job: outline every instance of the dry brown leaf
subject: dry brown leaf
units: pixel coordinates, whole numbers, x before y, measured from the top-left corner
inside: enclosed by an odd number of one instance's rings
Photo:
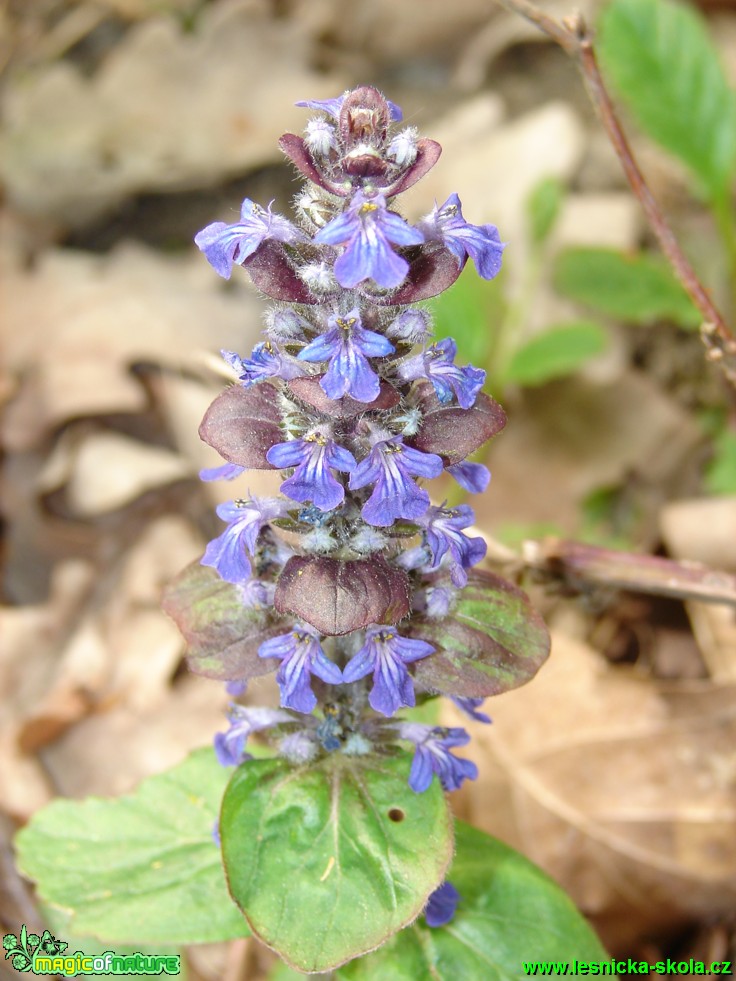
[[[520,523],[551,522],[567,535],[574,535],[579,525],[581,501],[594,490],[621,485],[634,474],[643,488],[651,488],[651,501],[642,495],[641,506],[648,503],[651,513],[642,512],[642,540],[655,529],[655,507],[670,488],[676,491],[687,478],[687,464],[702,434],[690,415],[644,375],[630,370],[613,382],[597,383],[576,376],[536,389],[526,390],[517,402],[505,405],[513,422],[491,446],[490,465],[494,476],[490,491],[474,505],[480,526],[493,529],[502,515],[505,522]]]
[[[24,380],[17,398],[9,405],[2,433],[8,449],[24,450],[38,443],[50,429],[76,417],[107,413],[135,413],[144,410],[148,398],[140,382],[130,374],[130,366],[142,362],[200,371],[204,353],[221,346],[247,353],[260,332],[263,304],[247,286],[226,291],[198,252],[182,258],[167,258],[141,246],[125,245],[102,257],[65,250],[49,250],[32,271],[7,270],[5,281],[5,315],[0,337],[10,369]],[[211,325],[217,324],[216,340]]]
[[[100,432],[87,435],[70,447],[68,440],[56,447],[64,454],[55,454],[49,461],[50,470],[41,475],[40,489],[46,492],[65,486],[68,506],[73,514],[82,518],[91,518],[123,507],[147,491],[196,474],[193,466],[180,456],[164,448],[151,446],[114,432]]]
[[[495,725],[472,728],[481,777],[467,788],[463,803],[472,822],[514,843],[555,877],[605,931],[604,940],[615,946],[647,928],[664,927],[677,917],[727,915],[736,901],[736,741],[736,689],[691,682],[667,688],[606,665],[590,648],[561,631],[555,631],[551,659],[531,684],[488,702]]]
[[[501,113],[497,101],[486,94],[464,103],[430,127],[424,127],[443,147],[443,153],[436,167],[414,188],[402,197],[402,209],[411,215],[418,216],[429,211],[434,198],[440,205],[455,189],[460,189],[464,213],[472,223],[491,222],[498,226],[504,241],[513,241],[516,249],[524,236],[524,203],[529,193],[542,178],[553,176],[565,182],[573,175],[581,160],[584,148],[584,132],[579,118],[567,104],[553,101],[508,123],[500,123]]]
[[[42,702],[46,704],[56,668],[56,647],[60,637],[66,638],[74,629],[74,623],[92,587],[94,571],[89,564],[77,560],[57,565],[52,578],[51,593],[48,602],[35,606],[0,608],[0,632],[3,642],[3,655],[0,661],[0,696],[4,709],[0,719],[0,801],[4,810],[15,818],[23,820],[51,797],[51,785],[38,762],[23,746],[20,735],[23,724]],[[73,689],[60,699],[59,710],[67,724],[74,708],[79,713],[87,710],[74,700]]]
[[[176,16],[151,18],[133,27],[90,79],[68,61],[42,65],[9,78],[4,89],[1,171],[9,198],[21,211],[77,228],[139,191],[177,189],[209,184],[280,159],[276,141],[285,130],[304,127],[304,110],[293,108],[296,100],[334,97],[346,87],[335,77],[310,69],[310,37],[303,32],[301,24],[288,18],[274,18],[269,3],[238,0],[203,7],[194,31],[186,32]]]
[[[88,794],[117,795],[129,792],[145,777],[162,772],[178,763],[192,750],[211,743],[214,733],[227,727],[224,714],[227,698],[224,687],[202,679],[185,676],[171,690],[170,695],[162,704],[135,708],[121,701],[103,713],[89,716],[68,730],[64,735],[42,750],[42,759],[60,794],[67,796],[84,796]]]

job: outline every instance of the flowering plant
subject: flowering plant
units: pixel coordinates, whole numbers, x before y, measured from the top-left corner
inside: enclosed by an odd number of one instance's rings
[[[119,895],[112,934],[126,938],[132,909],[139,940],[219,940],[250,931],[294,967],[305,972],[348,971],[367,960],[354,960],[386,943],[391,968],[378,961],[378,976],[437,977],[442,956],[453,976],[475,976],[497,931],[487,911],[516,906],[511,879],[526,876],[525,900],[537,896],[541,956],[561,956],[554,940],[572,929],[580,955],[598,956],[600,948],[563,896],[523,859],[472,829],[459,825],[455,860],[453,822],[445,793],[478,776],[476,764],[456,753],[470,741],[464,728],[437,726],[410,712],[444,695],[472,720],[488,724],[482,700],[530,681],[549,653],[548,631],[520,588],[478,567],[487,552],[483,538],[472,532],[473,508],[434,503],[424,482],[447,472],[468,493],[485,491],[491,475],[471,454],[505,426],[505,412],[483,390],[485,371],[457,363],[454,341],[433,342],[431,317],[419,303],[451,287],[470,258],[484,280],[498,274],[504,247],[495,226],[469,224],[456,193],[413,226],[395,210],[395,199],[435,165],[441,147],[399,124],[402,111],[368,85],[328,101],[299,103],[316,112],[303,137],[285,134],[280,146],[305,179],[294,223],[246,199],[237,223],[213,222],[194,239],[217,273],[227,279],[239,265],[272,301],[264,337],[248,357],[222,352],[236,379],[209,407],[199,434],[226,462],[201,474],[204,480],[231,480],[252,469],[281,471],[281,496],[237,498],[216,508],[225,528],[168,589],[164,606],[186,637],[191,670],[224,683],[235,700],[255,677],[275,672],[280,706],[231,703],[228,728],[214,737],[215,756],[223,768],[233,767],[213,833],[220,848],[229,891],[246,920],[227,902],[210,832],[222,783],[200,753],[177,770],[143,784],[127,815],[135,814],[141,844],[111,872],[89,864],[86,887],[96,902],[91,924],[78,890],[80,851],[75,849],[72,877],[62,883],[58,852],[50,875],[43,869],[41,845],[59,820],[84,827],[97,848],[116,827],[112,809],[48,808],[18,840],[28,874],[44,881],[47,900],[78,911],[78,924],[109,937],[111,919],[99,897]],[[445,929],[456,914],[471,953],[459,955],[421,931]],[[149,897],[169,894],[178,916],[157,920]],[[142,831],[158,812],[171,818],[154,832],[155,850]],[[417,967],[416,942],[428,964]]]
[[[475,720],[490,721],[477,708],[484,698],[528,681],[548,654],[548,638],[542,623],[517,588],[475,568],[487,552],[483,538],[465,533],[475,518],[470,506],[434,506],[422,482],[448,471],[467,491],[484,491],[491,475],[468,457],[506,423],[502,408],[482,391],[485,371],[455,363],[456,348],[451,339],[432,344],[430,316],[415,304],[450,287],[470,258],[485,280],[499,273],[504,245],[495,226],[467,223],[457,193],[414,226],[393,209],[396,196],[418,181],[439,158],[440,146],[409,127],[394,131],[402,113],[373,87],[361,87],[331,101],[303,103],[320,114],[308,123],[304,138],[286,134],[280,145],[308,183],[296,201],[299,221],[294,224],[246,199],[237,224],[212,223],[196,236],[196,243],[217,272],[228,279],[235,264],[244,267],[259,290],[277,301],[269,313],[265,339],[248,358],[223,351],[239,382],[217,398],[205,416],[200,435],[228,461],[203,477],[229,479],[251,468],[282,470],[281,497],[233,501],[217,508],[227,527],[208,547],[201,565],[190,568],[168,594],[167,607],[188,637],[192,670],[226,681],[240,692],[254,676],[276,670],[281,708],[232,706],[229,730],[215,739],[222,764],[241,765],[225,797],[219,833],[233,891],[255,931],[294,961],[306,954],[280,945],[277,928],[240,872],[243,815],[265,791],[286,793],[292,773],[311,772],[325,780],[377,780],[383,793],[405,801],[401,780],[416,794],[431,794],[437,820],[420,832],[432,839],[421,864],[405,874],[391,917],[393,930],[414,918],[429,900],[428,923],[450,920],[458,892],[443,881],[453,842],[442,792],[478,776],[475,764],[453,752],[470,740],[465,730],[402,720],[396,713],[444,693]],[[323,962],[315,947],[309,967],[322,969],[379,943],[386,924],[350,941],[361,945]],[[254,765],[245,744],[257,730],[282,758]],[[340,907],[327,875],[324,889],[334,926],[353,913]],[[215,618],[191,599],[215,592],[228,609]],[[413,810],[401,807],[403,835],[412,835]],[[385,882],[372,888],[376,902]]]

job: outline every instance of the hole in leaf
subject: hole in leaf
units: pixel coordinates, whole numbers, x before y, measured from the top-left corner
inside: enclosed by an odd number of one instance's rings
[[[396,823],[399,823],[404,820],[405,816],[405,812],[399,808],[391,808],[388,812],[388,816],[390,820]]]

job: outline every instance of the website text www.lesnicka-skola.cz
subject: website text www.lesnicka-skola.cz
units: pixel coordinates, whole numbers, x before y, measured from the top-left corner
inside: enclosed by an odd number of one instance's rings
[[[631,959],[619,960],[613,959],[609,961],[535,961],[523,962],[522,966],[526,976],[575,976],[598,975],[618,976],[631,975],[710,975],[730,976],[734,973],[731,961],[704,962],[691,959],[684,961],[669,959],[650,963]]]

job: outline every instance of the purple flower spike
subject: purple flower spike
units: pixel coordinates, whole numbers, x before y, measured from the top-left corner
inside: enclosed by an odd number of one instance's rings
[[[479,494],[484,492],[490,483],[491,473],[483,464],[464,461],[447,467],[447,471],[457,482],[460,486],[471,493]]]
[[[452,194],[440,208],[436,207],[419,225],[429,241],[441,241],[456,257],[460,265],[468,255],[472,258],[481,277],[489,280],[494,278],[500,270],[504,245],[501,241],[497,228],[489,224],[478,226],[467,223],[463,218],[461,203],[457,194]]]
[[[288,712],[262,707],[246,707],[232,704],[228,713],[230,725],[226,733],[216,733],[214,740],[214,746],[218,761],[223,766],[236,766],[248,759],[252,758],[245,750],[246,741],[252,733],[264,730],[279,724],[299,721]]]
[[[416,704],[413,683],[405,665],[434,653],[435,647],[423,641],[403,638],[392,627],[378,626],[367,629],[365,643],[344,669],[343,680],[347,683],[358,680],[373,672],[374,685],[369,696],[369,702],[374,710],[390,717],[402,706],[412,707]]]
[[[463,712],[468,716],[475,721],[486,724],[491,724],[492,720],[486,713],[477,711],[486,699],[479,698],[456,696],[451,696],[451,701]]]
[[[394,347],[386,337],[362,327],[358,309],[354,308],[344,316],[333,316],[328,320],[329,330],[316,338],[299,353],[298,358],[310,362],[321,362],[329,359],[328,371],[319,383],[329,399],[339,399],[346,394],[360,402],[371,403],[379,396],[380,380],[369,364],[367,358],[386,355],[394,351]]]
[[[229,525],[220,536],[209,543],[201,560],[202,565],[214,567],[224,581],[232,583],[242,583],[251,576],[251,565],[245,550],[254,555],[258,536],[263,525],[276,517],[284,516],[288,511],[289,507],[287,502],[277,498],[254,499],[250,501],[239,499],[219,505],[216,509],[217,515]]]
[[[242,204],[240,222],[232,224],[221,222],[211,223],[196,235],[194,241],[218,274],[226,279],[230,278],[233,264],[241,264],[258,249],[263,242],[270,239],[286,243],[307,242],[307,236],[285,218],[271,213],[270,207],[265,210],[246,197]]]
[[[305,100],[294,103],[296,106],[308,108],[317,111],[324,111],[334,118],[338,120],[345,97],[348,93],[347,92],[336,98],[325,100]],[[400,107],[389,100],[386,100],[390,110],[391,120],[397,122],[403,120],[403,113]]]
[[[283,355],[276,345],[269,341],[259,343],[254,347],[251,358],[243,359],[233,352],[224,350],[220,353],[224,359],[234,370],[243,386],[247,388],[266,378],[275,377],[290,380],[305,373],[294,359]]]
[[[388,289],[398,286],[404,279],[409,269],[409,263],[390,248],[390,243],[401,246],[421,244],[424,240],[422,232],[410,226],[398,215],[388,210],[383,196],[378,194],[370,198],[359,191],[353,198],[348,208],[320,230],[314,238],[315,243],[347,246],[334,264],[334,273],[339,284],[345,288],[352,288],[367,279],[372,278],[377,286]]]
[[[436,571],[444,557],[448,556],[453,584],[459,588],[465,586],[468,578],[465,570],[475,565],[484,558],[487,550],[486,542],[480,537],[469,538],[461,532],[474,522],[475,516],[471,506],[461,505],[452,509],[431,506],[420,522],[426,529],[427,544],[430,550],[432,564],[428,571]]]
[[[415,520],[423,515],[429,506],[429,494],[418,487],[411,476],[436,477],[442,472],[443,466],[441,458],[435,454],[425,453],[404,445],[402,437],[395,437],[390,440],[376,443],[369,456],[360,462],[352,474],[349,485],[351,489],[358,489],[372,483],[376,484],[372,493],[362,510],[362,515],[365,521],[372,525],[386,527],[392,525],[397,518]]]
[[[338,506],[344,498],[344,486],[330,473],[331,469],[350,473],[356,468],[356,461],[350,452],[319,432],[306,435],[303,439],[289,441],[274,445],[266,452],[267,460],[277,468],[296,467],[295,473],[281,484],[281,491],[294,500],[301,502],[312,501],[315,506],[323,511],[329,511]]]
[[[461,367],[454,364],[457,348],[453,339],[447,338],[431,346],[422,354],[407,360],[400,369],[400,375],[406,381],[424,377],[431,380],[439,402],[443,404],[449,404],[455,396],[462,409],[470,409],[475,403],[477,396],[485,381],[486,372],[471,365]]]
[[[261,644],[257,655],[262,658],[281,658],[281,665],[275,677],[281,692],[281,706],[307,714],[311,713],[317,704],[317,700],[311,688],[311,675],[313,674],[330,684],[342,684],[343,676],[339,668],[326,657],[319,642],[320,635],[309,626],[296,627],[289,633],[272,638]]]
[[[413,742],[416,748],[410,771],[409,787],[418,794],[428,789],[435,774],[439,777],[441,784],[446,791],[458,790],[464,779],[476,779],[478,775],[477,766],[472,761],[452,756],[450,749],[466,745],[470,740],[468,733],[461,728],[432,727],[416,723],[403,723],[398,726],[401,738]]]
[[[439,927],[451,922],[455,915],[456,908],[461,899],[459,892],[448,880],[441,885],[429,897],[425,911],[426,924],[430,927]]]

